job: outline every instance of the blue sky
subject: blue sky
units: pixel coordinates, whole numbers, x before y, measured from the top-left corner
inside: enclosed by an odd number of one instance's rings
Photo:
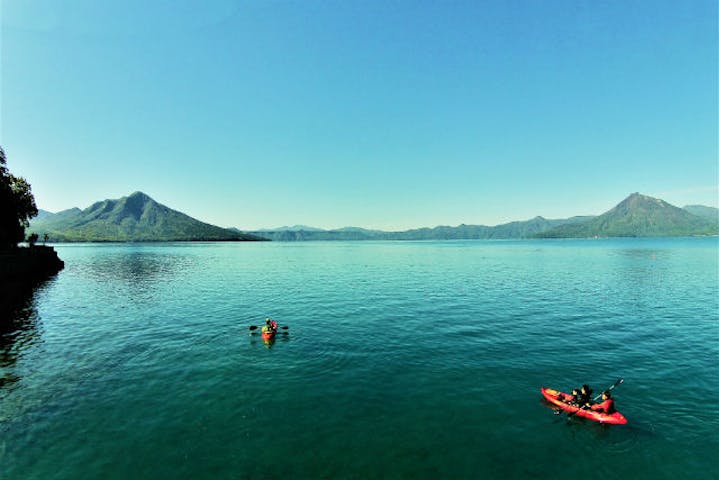
[[[12,172],[28,178],[40,208],[56,211],[142,191],[166,205],[213,224],[247,229],[302,224],[331,228],[347,225],[391,229],[466,223],[490,225],[542,215],[551,218],[603,213],[634,191],[659,197],[677,205],[698,204],[717,206],[717,5],[715,1],[348,1],[1,1],[0,141]]]

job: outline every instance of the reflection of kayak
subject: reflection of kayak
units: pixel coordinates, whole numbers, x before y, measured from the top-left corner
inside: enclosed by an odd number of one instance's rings
[[[579,416],[602,423],[613,424],[627,424],[627,419],[621,413],[617,412],[610,414],[603,413],[587,409],[582,409],[566,402],[573,399],[572,395],[548,388],[542,386],[541,391],[546,400],[562,409],[570,414]]]
[[[276,329],[271,328],[267,326],[263,326],[261,331],[261,335],[264,341],[265,340],[270,340],[274,338],[276,334]]]

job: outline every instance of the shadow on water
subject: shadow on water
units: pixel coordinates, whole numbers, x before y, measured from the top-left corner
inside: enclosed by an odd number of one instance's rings
[[[288,332],[278,332],[277,335],[269,339],[262,338],[260,334],[253,332],[250,335],[250,341],[251,345],[255,346],[261,344],[267,348],[270,349],[274,347],[276,343],[284,343],[288,342],[290,338]]]
[[[625,451],[638,446],[643,442],[658,437],[653,429],[632,420],[627,425],[613,425],[600,423],[574,415],[569,415],[542,397],[539,403],[555,415],[554,424],[565,424],[568,429],[567,434],[573,441],[585,441],[579,437],[589,436],[594,440],[611,441],[616,449]],[[618,437],[613,435],[619,433]]]
[[[0,392],[7,389],[11,389],[21,379],[11,371],[20,355],[28,348],[40,342],[41,336],[41,328],[35,302],[36,294],[55,278],[54,276],[47,279],[35,282],[29,285],[11,284],[12,285],[3,284],[2,289],[12,290],[12,294],[3,297],[0,303]]]

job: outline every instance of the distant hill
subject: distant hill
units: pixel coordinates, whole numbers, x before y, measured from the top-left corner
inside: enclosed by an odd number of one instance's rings
[[[333,230],[307,229],[309,230],[255,231],[250,233],[278,241],[321,241],[344,240],[440,240],[463,239],[505,239],[532,238],[538,233],[549,230],[555,226],[583,222],[594,217],[573,217],[569,219],[549,220],[542,217],[537,217],[527,221],[518,221],[496,226],[468,225],[450,226],[440,226],[432,228],[424,228],[395,232],[390,232],[350,227]]]
[[[640,194],[635,192],[606,213],[582,223],[562,225],[536,235],[543,238],[592,237],[629,237],[715,235],[719,234],[719,222],[714,222],[672,205],[662,200]]]
[[[662,200],[635,193],[624,200],[611,210],[599,216],[579,216],[566,219],[549,220],[540,216],[526,221],[517,221],[495,226],[465,225],[414,229],[397,232],[389,232],[351,227],[334,230],[324,230],[308,227],[280,229],[271,231],[255,231],[250,233],[279,241],[382,240],[420,240],[563,238],[674,236],[719,235],[719,210],[713,207],[689,206],[684,209],[673,206]]]
[[[362,240],[375,240],[379,239],[388,232],[383,232],[363,229],[359,228],[350,227],[336,230],[324,230],[315,228],[295,230],[269,230],[253,231],[248,233],[275,241],[330,241],[343,240],[347,241]]]
[[[719,235],[719,209],[702,206],[688,206],[683,209],[670,205],[662,200],[634,193],[611,210],[599,216],[583,216],[551,220],[540,216],[524,221],[517,221],[495,226],[471,225],[441,226],[392,232],[351,227],[329,230],[299,225],[247,232],[236,229],[225,229],[204,223],[158,203],[142,192],[137,192],[127,197],[99,202],[84,210],[75,208],[56,213],[40,210],[39,214],[31,223],[28,233],[36,232],[42,238],[46,232],[52,242],[149,241],[230,241],[253,240],[297,241],[370,240],[431,240],[548,238],[581,237]]]
[[[296,231],[311,231],[315,232],[326,231],[323,229],[309,226],[301,225],[295,225],[293,226],[284,226],[276,228],[264,229],[263,231],[273,232]]]
[[[147,241],[244,241],[265,240],[257,236],[232,231],[205,223],[158,203],[142,192],[136,192],[128,196],[113,200],[106,200],[96,203],[84,210],[76,208],[55,213],[41,210],[38,216],[31,221],[28,233],[35,232],[42,239],[45,233],[51,242],[124,242]]]
[[[538,233],[546,231],[559,225],[570,224],[586,221],[589,217],[574,217],[566,219],[549,220],[539,216],[526,221],[516,221],[494,226],[470,225],[460,225],[456,227],[444,226],[439,226],[431,229],[427,228],[398,232],[390,234],[392,239],[409,240],[474,239],[511,239],[532,238]]]
[[[705,206],[699,205],[689,205],[682,208],[686,211],[692,214],[711,221],[715,222],[719,222],[719,209],[712,207]]]

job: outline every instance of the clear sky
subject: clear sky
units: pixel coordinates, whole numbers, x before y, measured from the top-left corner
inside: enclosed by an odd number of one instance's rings
[[[603,213],[634,191],[659,197],[676,205],[699,204],[717,206],[719,177],[717,154],[717,1],[587,0],[355,1],[1,0],[0,138],[11,171],[30,181],[39,208],[56,211],[143,191],[159,202],[210,223],[247,229],[299,224],[331,228],[350,225],[391,230],[462,223],[492,225],[541,215],[550,218]]]

